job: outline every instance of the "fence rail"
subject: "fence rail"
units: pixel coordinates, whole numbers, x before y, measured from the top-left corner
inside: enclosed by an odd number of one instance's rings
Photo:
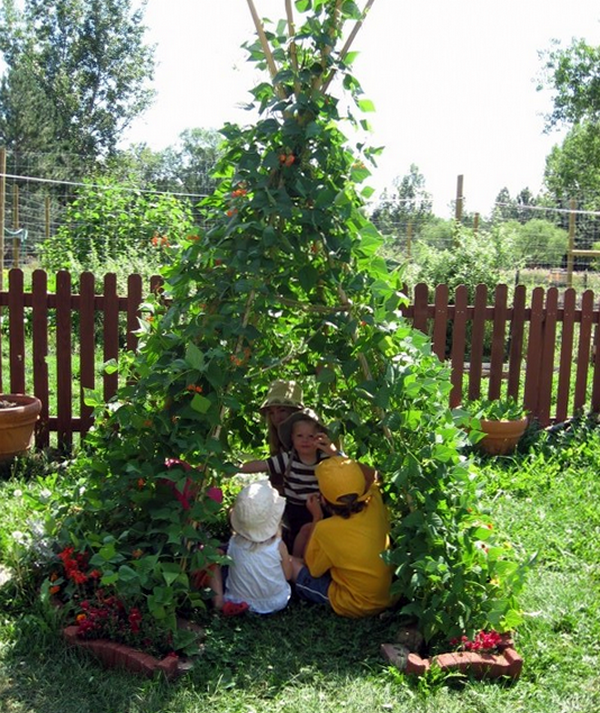
[[[589,289],[579,295],[571,287],[560,293],[556,287],[533,289],[528,304],[525,286],[517,285],[509,305],[507,285],[498,285],[489,304],[486,286],[478,285],[472,305],[468,303],[467,287],[461,286],[451,295],[446,285],[437,286],[431,303],[427,284],[415,285],[403,314],[414,326],[431,337],[434,354],[450,364],[452,387],[450,405],[456,407],[466,398],[473,399],[482,395],[494,398],[505,392],[521,401],[542,426],[562,421],[582,411],[600,412],[600,308],[594,306],[594,293]],[[96,388],[100,378],[106,401],[117,392],[117,373],[97,375],[97,364],[117,358],[121,349],[136,350],[138,342],[135,332],[144,296],[158,287],[160,280],[154,276],[145,287],[140,275],[129,275],[126,294],[119,297],[115,274],[104,275],[102,294],[95,294],[95,276],[84,272],[76,285],[65,270],[56,274],[56,293],[48,292],[48,275],[39,269],[33,273],[31,292],[24,289],[24,274],[19,268],[9,272],[9,291],[0,292],[0,393],[33,393],[41,399],[43,408],[35,439],[38,447],[48,447],[51,433],[57,433],[58,447],[71,447],[74,433],[85,434],[92,424],[92,413],[83,400],[83,388]],[[55,359],[55,383],[50,384],[48,360]],[[49,412],[49,403],[55,404],[54,414]],[[74,353],[74,344],[79,345],[79,354]]]

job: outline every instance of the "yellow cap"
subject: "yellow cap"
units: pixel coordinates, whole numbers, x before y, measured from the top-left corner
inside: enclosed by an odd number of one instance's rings
[[[319,463],[315,469],[320,491],[324,498],[330,503],[341,505],[347,504],[339,499],[344,496],[353,494],[357,496],[355,502],[360,502],[366,500],[369,494],[365,492],[366,483],[362,470],[357,462],[344,456],[334,456]]]

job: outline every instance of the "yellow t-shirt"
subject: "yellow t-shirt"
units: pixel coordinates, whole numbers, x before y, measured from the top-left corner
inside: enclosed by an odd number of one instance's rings
[[[380,554],[389,547],[389,520],[378,486],[373,484],[369,492],[370,498],[367,506],[362,512],[352,515],[347,519],[334,515],[317,523],[306,548],[305,562],[312,577],[318,577],[330,570],[332,580],[328,593],[331,605],[335,612],[343,616],[358,617],[379,613],[391,605],[390,589],[393,569],[384,563]]]

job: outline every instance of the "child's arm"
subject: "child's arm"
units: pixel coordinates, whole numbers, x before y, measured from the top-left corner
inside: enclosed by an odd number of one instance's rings
[[[279,546],[279,550],[281,558],[281,564],[286,580],[290,580],[292,578],[293,568],[292,559],[287,548],[287,547],[283,541],[280,541]]]
[[[241,465],[240,472],[248,474],[255,473],[268,472],[269,470],[268,465],[266,460],[256,460],[252,461],[249,461]]]

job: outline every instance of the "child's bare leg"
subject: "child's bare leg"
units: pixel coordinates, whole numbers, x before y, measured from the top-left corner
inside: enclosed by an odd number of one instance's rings
[[[294,541],[292,553],[294,557],[303,558],[305,550],[313,528],[313,523],[307,523],[301,527]]]
[[[291,577],[292,582],[296,582],[299,573],[301,569],[305,566],[304,561],[300,558],[293,556],[291,557],[292,567],[292,579]]]
[[[214,608],[218,610],[221,610],[223,606],[223,580],[221,570],[221,568],[217,566],[213,571],[213,575],[210,580],[210,587],[214,593],[212,600]]]

